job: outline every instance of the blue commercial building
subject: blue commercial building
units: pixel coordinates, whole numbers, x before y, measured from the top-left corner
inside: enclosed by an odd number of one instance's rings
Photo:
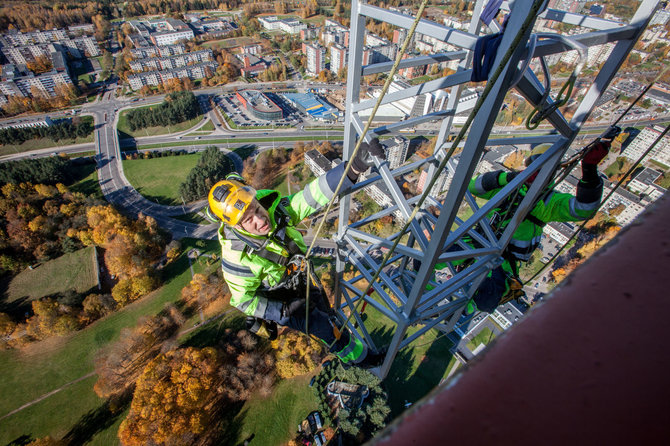
[[[338,110],[316,95],[311,93],[286,93],[281,95],[300,111],[308,114],[314,119],[330,121],[334,121],[338,119],[340,115]]]

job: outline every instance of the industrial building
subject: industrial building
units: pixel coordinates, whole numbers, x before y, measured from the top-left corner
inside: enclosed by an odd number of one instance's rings
[[[282,95],[285,98],[295,107],[300,111],[307,114],[312,118],[318,120],[330,121],[337,120],[340,115],[338,110],[316,95],[309,93],[305,94],[299,93],[287,93]]]

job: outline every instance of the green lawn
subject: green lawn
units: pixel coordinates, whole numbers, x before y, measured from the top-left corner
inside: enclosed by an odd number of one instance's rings
[[[95,164],[88,164],[83,166],[79,166],[77,172],[81,178],[69,187],[72,191],[94,196],[95,198],[102,199],[104,198],[99,184],[97,171],[95,168]]]
[[[150,127],[133,131],[130,130],[127,120],[127,115],[130,110],[125,110],[120,113],[117,126],[117,129],[119,133],[119,138],[136,137],[162,135],[185,131],[195,126],[202,120],[202,116],[200,115],[188,121],[164,127],[160,126],[154,127]],[[154,107],[157,105],[152,105],[150,107]]]
[[[8,155],[46,148],[56,148],[69,145],[86,143],[90,143],[94,142],[94,131],[89,136],[81,138],[65,139],[57,141],[57,142],[50,138],[41,138],[28,140],[20,144],[16,144],[0,145],[0,156]],[[93,121],[93,118],[89,116],[85,116],[80,119],[84,120]]]
[[[305,141],[342,141],[343,136],[340,134],[332,136],[330,134],[327,138],[323,136],[279,137],[246,138],[242,137],[217,139],[202,141],[183,141],[168,143],[151,144],[143,145],[137,147],[138,150],[158,148],[177,147],[185,147],[199,145],[223,144],[230,143],[234,144],[243,143],[255,143],[259,142],[270,143],[273,141],[277,143],[282,142]]]
[[[280,381],[276,386],[272,395],[267,398],[255,397],[246,402],[242,409],[241,414],[233,422],[241,426],[240,434],[237,439],[239,443],[254,434],[253,442],[262,445],[278,445],[285,444],[294,437],[299,423],[312,411],[318,408],[318,403],[312,389],[308,385],[312,375],[305,375],[288,380]]]
[[[83,293],[98,285],[96,254],[93,247],[88,247],[62,256],[39,265],[34,269],[25,269],[11,280],[5,293],[6,302],[11,303],[21,299],[32,300],[73,289],[79,293]]]
[[[225,48],[233,48],[242,45],[248,45],[253,43],[256,41],[250,37],[236,37],[234,38],[230,38],[219,40],[205,42],[201,43],[204,48],[210,48],[214,47]]]
[[[478,346],[482,344],[487,345],[494,339],[495,339],[495,335],[489,327],[484,327],[480,332],[467,343],[467,347],[473,352]]]
[[[404,401],[415,402],[427,394],[444,379],[456,360],[448,350],[453,346],[446,336],[433,329],[424,334],[404,349],[400,350],[384,382],[389,395],[389,404],[392,410],[392,417],[396,417],[405,410]],[[368,306],[365,313],[365,324],[378,346],[384,346],[389,343],[393,335],[393,324],[372,307]],[[418,328],[410,328],[407,336],[416,332]]]
[[[208,131],[210,132],[215,130],[215,126],[213,122],[210,120],[209,120],[200,128],[197,130],[202,131]]]
[[[123,167],[126,178],[143,196],[153,201],[157,201],[162,204],[177,205],[182,203],[179,193],[179,187],[186,178],[191,169],[196,166],[201,154],[198,153],[180,156],[170,156],[150,159],[124,160]]]
[[[0,417],[33,400],[87,374],[94,371],[94,360],[100,349],[117,339],[122,328],[135,326],[141,316],[157,314],[165,305],[178,299],[182,288],[190,281],[191,275],[185,253],[195,245],[193,240],[182,240],[183,253],[177,261],[167,267],[164,275],[169,278],[162,287],[144,298],[70,336],[48,340],[31,346],[21,351],[0,351]],[[115,440],[119,420],[91,419],[91,414],[103,403],[92,391],[95,376],[71,386],[22,411],[0,421],[0,444],[6,444],[23,435],[39,438],[48,435],[61,439],[78,421],[93,423],[92,431],[101,431],[93,439],[94,444],[109,445],[111,440]],[[198,247],[208,253],[218,252],[218,242],[212,241]],[[196,273],[213,269],[195,262],[193,266]],[[106,428],[108,422],[118,423]]]

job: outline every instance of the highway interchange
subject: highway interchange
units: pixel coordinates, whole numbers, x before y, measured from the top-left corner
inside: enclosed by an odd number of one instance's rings
[[[171,232],[175,238],[191,237],[195,238],[212,239],[216,237],[217,224],[199,225],[178,220],[172,217],[197,211],[205,205],[204,200],[182,206],[165,206],[146,200],[125,178],[121,161],[121,145],[116,131],[119,113],[123,109],[159,103],[163,101],[163,95],[131,100],[120,100],[115,97],[116,85],[112,84],[105,89],[96,102],[83,106],[80,113],[94,116],[95,134],[95,143],[37,150],[3,157],[2,161],[31,157],[51,155],[55,152],[69,153],[96,152],[97,171],[102,192],[107,201],[127,214],[136,215],[143,214],[153,217],[161,227]],[[242,171],[242,161],[238,155],[230,150],[251,145],[244,140],[252,140],[258,151],[274,147],[274,138],[281,139],[280,147],[292,146],[296,140],[303,140],[307,137],[316,141],[331,137],[342,136],[342,130],[304,130],[302,124],[296,128],[265,130],[229,130],[211,108],[208,99],[211,95],[234,91],[241,86],[230,84],[222,87],[198,90],[196,94],[206,117],[196,126],[183,132],[167,135],[142,137],[121,141],[122,145],[135,147],[152,144],[169,146],[172,142],[175,148],[196,150],[214,144],[229,155],[237,170]],[[208,135],[196,136],[187,135],[206,123],[208,117],[215,125],[215,130]],[[306,81],[292,82],[280,82],[282,88],[306,87]],[[437,127],[417,130],[416,136],[435,134]],[[263,89],[275,87],[278,83],[255,83],[252,88]],[[309,88],[333,88],[332,84],[310,84]],[[498,129],[498,133],[528,133],[517,130]],[[590,126],[591,130],[606,128],[606,125]],[[653,121],[635,123],[639,126]],[[247,89],[251,86],[243,84]]]

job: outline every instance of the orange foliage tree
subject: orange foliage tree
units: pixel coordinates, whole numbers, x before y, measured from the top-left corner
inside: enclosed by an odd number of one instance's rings
[[[138,381],[128,417],[122,422],[118,435],[122,445],[127,446],[154,444],[195,444],[211,422],[212,406],[216,403],[221,380],[218,371],[222,364],[221,355],[216,349],[209,347],[201,349],[189,347],[168,352],[160,355],[148,364]]]

